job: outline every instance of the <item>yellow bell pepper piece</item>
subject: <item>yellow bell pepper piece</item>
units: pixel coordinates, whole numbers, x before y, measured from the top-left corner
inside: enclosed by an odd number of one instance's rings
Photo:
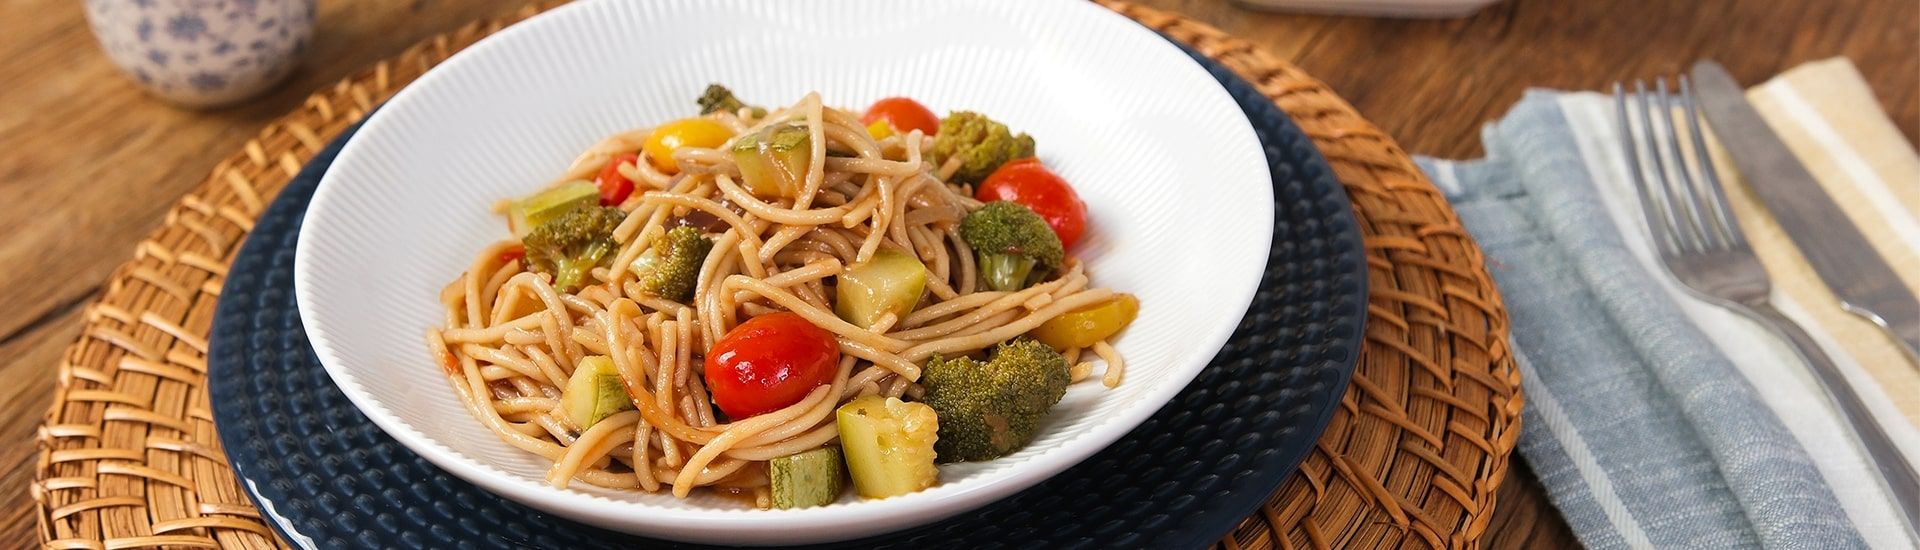
[[[1085,348],[1114,335],[1130,324],[1138,314],[1139,300],[1130,294],[1120,294],[1111,300],[1082,307],[1049,320],[1029,332],[1028,336],[1057,349]]]

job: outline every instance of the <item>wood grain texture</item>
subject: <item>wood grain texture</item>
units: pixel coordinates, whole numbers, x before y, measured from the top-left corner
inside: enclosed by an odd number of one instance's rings
[[[175,200],[260,126],[297,105],[308,93],[422,39],[479,18],[517,10],[526,0],[322,0],[314,49],[293,78],[267,95],[224,110],[202,112],[177,109],[141,93],[98,52],[76,0],[8,0],[0,3],[0,233],[0,266],[0,303],[10,306],[0,316],[0,399],[9,412],[0,425],[0,547],[29,546],[36,540],[28,490],[32,467],[31,435],[39,421],[62,349],[74,338],[83,306]],[[1920,136],[1920,3],[1912,0],[1835,0],[1791,3],[1730,0],[1509,0],[1466,20],[1409,21],[1252,13],[1216,0],[1135,0],[1140,4],[1179,12],[1255,42],[1331,84],[1368,116],[1416,153],[1459,157],[1477,155],[1479,126],[1500,116],[1528,86],[1595,89],[1617,80],[1677,73],[1698,57],[1718,58],[1746,85],[1805,61],[1844,54],[1854,60],[1908,141]],[[1575,543],[1530,472],[1517,467],[1504,486],[1486,542],[1493,548],[1565,547]]]
[[[1141,4],[1173,10],[1259,44],[1325,81],[1413,153],[1450,157],[1472,157],[1480,153],[1479,127],[1501,116],[1527,88],[1600,89],[1617,81],[1683,73],[1697,58],[1719,59],[1741,83],[1750,86],[1801,63],[1839,55],[1852,59],[1909,142],[1920,141],[1920,1],[1902,0],[1745,1],[1741,0],[1506,0],[1463,20],[1396,20],[1254,13],[1218,0],[1141,0]]]
[[[49,314],[46,322],[0,344],[0,398],[0,403],[6,404],[6,416],[0,422],[0,548],[27,548],[38,542],[34,534],[36,514],[27,489],[33,478],[36,448],[33,442],[41,414],[51,403],[55,386],[52,372],[66,346],[79,336],[82,326],[82,309],[78,303]]]

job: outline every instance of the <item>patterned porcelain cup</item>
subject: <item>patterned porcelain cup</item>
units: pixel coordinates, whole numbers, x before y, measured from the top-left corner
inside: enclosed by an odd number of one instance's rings
[[[231,103],[257,94],[286,77],[305,51],[313,31],[315,0],[85,0],[87,14],[94,33],[109,57],[125,72],[152,93],[178,103],[196,107],[211,107]]]

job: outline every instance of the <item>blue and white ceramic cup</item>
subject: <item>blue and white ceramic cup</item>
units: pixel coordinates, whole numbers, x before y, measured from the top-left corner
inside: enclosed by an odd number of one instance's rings
[[[314,27],[315,0],[85,0],[87,15],[97,38],[109,57],[134,80],[156,95],[184,105],[206,107],[227,104],[253,96],[285,78],[306,50]]]

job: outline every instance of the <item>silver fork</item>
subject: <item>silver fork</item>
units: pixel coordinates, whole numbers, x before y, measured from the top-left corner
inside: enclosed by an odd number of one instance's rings
[[[1751,318],[1788,340],[1810,367],[1830,398],[1837,404],[1897,501],[1909,530],[1920,529],[1920,482],[1911,466],[1893,444],[1831,360],[1800,326],[1784,316],[1769,302],[1770,280],[1733,216],[1711,162],[1687,77],[1679,76],[1679,101],[1691,138],[1692,157],[1683,156],[1674,118],[1674,99],[1664,78],[1657,80],[1655,93],[1650,98],[1643,81],[1635,81],[1633,96],[1642,133],[1634,132],[1628,95],[1620,83],[1614,85],[1618,123],[1633,182],[1663,264],[1691,293]],[[1655,131],[1655,120],[1662,122],[1661,131]]]

